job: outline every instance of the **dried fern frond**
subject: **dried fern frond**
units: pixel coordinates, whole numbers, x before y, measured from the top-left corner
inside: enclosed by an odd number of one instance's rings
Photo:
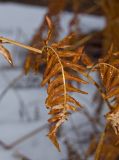
[[[106,90],[106,94],[105,98],[107,99],[111,98],[115,96],[118,96],[119,92],[119,87],[118,89],[119,85],[119,70],[115,67],[109,64],[105,63],[99,63],[100,73],[103,83],[104,86]]]
[[[65,120],[67,120],[70,111],[76,111],[78,107],[81,108],[81,104],[74,98],[68,93],[73,92],[75,92],[84,94],[88,94],[87,93],[77,88],[72,84],[69,82],[75,81],[78,83],[87,84],[87,82],[80,77],[75,75],[74,73],[78,73],[78,75],[85,71],[85,67],[82,66],[76,63],[72,62],[73,57],[77,55],[78,57],[78,52],[69,52],[69,56],[68,57],[68,52],[64,52],[58,51],[58,48],[51,48],[47,49],[50,50],[49,54],[50,54],[44,74],[44,78],[41,84],[43,86],[48,83],[48,87],[47,90],[48,96],[45,103],[47,108],[50,109],[49,115],[50,113],[52,116],[53,117],[49,119],[49,121],[52,125],[52,126],[48,135],[49,137],[58,149],[60,149],[57,141],[56,134],[58,129]],[[72,57],[71,59],[69,58]]]
[[[113,100],[112,107],[110,108],[111,110],[106,116],[107,121],[111,124],[115,132],[115,134],[119,134],[119,70],[115,67],[109,64],[105,63],[100,63],[99,65],[100,69],[100,73],[103,83],[103,84],[105,88],[105,95],[104,99],[110,99],[114,98]]]
[[[45,46],[41,47],[42,53],[42,54],[31,55],[31,57],[27,57],[25,67],[26,74],[31,68],[37,72],[42,62],[45,66],[45,70],[43,76],[43,81],[41,82],[41,86],[48,84],[47,91],[48,96],[45,102],[46,106],[50,111],[49,114],[53,115],[52,116],[48,121],[50,122],[52,126],[48,135],[51,140],[57,148],[59,151],[60,149],[56,135],[58,129],[65,120],[67,120],[68,117],[71,111],[76,111],[83,106],[73,97],[70,94],[70,92],[74,92],[83,94],[87,94],[87,92],[81,90],[75,86],[72,82],[74,81],[80,84],[88,84],[85,80],[80,77],[80,75],[86,75],[82,73],[84,73],[87,65],[90,65],[90,61],[88,57],[84,54],[83,49],[83,47],[79,48],[78,49],[73,51],[71,50],[67,50],[67,46],[70,46],[71,42],[75,36],[75,34],[71,34],[66,37],[62,40],[49,46],[49,41],[51,37],[52,31],[52,26],[53,26],[51,21],[47,16],[48,29],[49,27],[48,35],[44,41],[43,40],[44,45]],[[80,64],[80,60],[81,61],[83,65]]]

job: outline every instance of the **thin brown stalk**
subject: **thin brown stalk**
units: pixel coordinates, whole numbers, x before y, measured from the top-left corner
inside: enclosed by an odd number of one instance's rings
[[[47,48],[51,49],[57,57],[59,64],[61,65],[62,75],[64,88],[64,105],[65,105],[67,100],[66,99],[66,95],[67,93],[66,88],[66,84],[65,75],[64,68],[59,56],[55,50],[56,49],[54,49],[51,47],[47,46]]]
[[[7,38],[1,37],[0,36],[0,41],[1,39],[2,43],[9,43],[23,48],[28,50],[32,51],[33,54],[39,54],[37,53],[42,54],[42,51],[39,49],[29,46],[25,45],[21,43]]]

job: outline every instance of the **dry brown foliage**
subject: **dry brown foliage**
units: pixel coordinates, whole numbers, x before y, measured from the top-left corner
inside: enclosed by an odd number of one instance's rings
[[[119,39],[119,22],[118,24],[119,12],[118,8],[119,6],[119,1],[117,0],[101,0],[101,6],[104,11],[105,16],[106,14],[107,25],[106,29],[104,34],[105,34],[104,46],[106,50],[106,52],[109,48],[111,44],[114,44],[114,51],[118,51],[119,49],[118,41]]]
[[[92,37],[89,35],[82,40],[76,35],[78,34],[71,33],[63,39],[59,41],[55,42],[53,40],[54,30],[56,34],[56,31],[53,24],[55,20],[59,22],[58,16],[60,12],[64,9],[66,2],[65,0],[62,0],[60,4],[58,3],[59,8],[55,6],[56,4],[52,2],[50,3],[49,10],[46,17],[44,22],[39,31],[34,37],[32,43],[32,47],[28,46],[12,40],[6,38],[0,37],[1,42],[0,49],[0,53],[6,58],[8,62],[12,64],[12,59],[9,52],[3,45],[5,43],[9,43],[28,49],[30,52],[26,59],[24,66],[24,71],[27,75],[32,69],[36,74],[42,71],[43,79],[40,86],[46,86],[47,90],[47,97],[45,103],[51,117],[48,121],[49,121],[51,127],[48,136],[60,152],[60,147],[57,138],[57,132],[61,125],[68,119],[69,115],[73,112],[79,111],[83,108],[79,101],[73,97],[70,93],[74,92],[82,94],[87,94],[87,92],[80,89],[79,86],[72,82],[77,82],[77,84],[81,84],[85,85],[91,83],[97,88],[101,96],[99,105],[100,104],[95,112],[95,119],[87,112],[83,113],[88,119],[92,125],[95,131],[91,136],[93,137],[88,146],[88,148],[85,152],[85,159],[92,155],[96,152],[95,159],[98,160],[117,160],[119,157],[119,152],[118,148],[119,142],[119,80],[119,56],[118,47],[119,49],[118,40],[119,40],[118,33],[118,24],[115,28],[115,22],[117,25],[118,11],[117,6],[119,6],[118,2],[115,0],[113,2],[110,0],[102,0],[100,3],[105,11],[107,19],[108,25],[105,29],[105,33],[109,36],[107,45],[108,51],[103,55],[104,57],[98,60],[96,64],[94,64],[84,50],[85,46],[84,43]],[[105,116],[106,120],[105,129],[100,139],[100,131],[97,132],[96,124],[101,125],[100,119],[99,117],[103,108],[103,101],[105,101],[108,107],[108,112]],[[94,81],[90,74],[91,70],[93,72],[99,73],[100,80],[100,84]],[[73,1],[74,3],[73,7],[75,12],[74,19],[77,20],[77,14],[79,5],[78,1]],[[69,155],[73,152],[73,148],[67,140],[66,143],[67,147],[69,150]],[[72,32],[72,24],[74,25],[78,23],[71,21],[70,32]],[[41,33],[47,32],[48,32],[47,36],[44,38]],[[80,160],[80,155],[76,152],[75,154]],[[54,20],[50,20],[54,17]],[[39,35],[41,36],[39,40]]]

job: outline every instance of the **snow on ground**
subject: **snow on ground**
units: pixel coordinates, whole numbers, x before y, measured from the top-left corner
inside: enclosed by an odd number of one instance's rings
[[[14,88],[10,88],[4,97],[0,101],[0,160],[18,160],[19,158],[18,156],[24,155],[26,157],[31,160],[47,160],[45,159],[52,160],[62,160],[66,158],[66,152],[61,139],[60,141],[62,148],[62,152],[58,153],[54,147],[45,135],[47,134],[47,129],[43,129],[41,132],[34,134],[29,138],[23,141],[19,145],[19,143],[12,148],[5,148],[12,145],[31,133],[37,130],[37,128],[44,126],[47,122],[48,117],[46,108],[45,107],[44,101],[46,97],[46,92],[40,87],[36,89],[22,90],[15,90]],[[16,39],[21,42],[26,43],[29,41],[41,23],[43,17],[46,12],[45,8],[27,6],[25,5],[21,5],[10,3],[0,3],[0,36],[11,38],[15,40]],[[79,16],[80,23],[80,27],[82,32],[88,32],[104,28],[105,24],[105,20],[103,17],[93,16],[88,16],[84,14]],[[14,69],[3,70],[2,68],[3,64],[8,67],[9,66],[2,56],[0,56],[0,96],[3,91],[8,85],[11,81],[21,73],[21,69],[16,70]],[[61,37],[65,36],[67,32],[67,26],[69,21],[71,17],[71,14],[65,12],[62,16],[63,18],[61,24],[64,30]],[[17,48],[11,47],[7,45],[10,49],[13,55],[14,62],[16,67],[19,62],[19,58],[15,56],[20,50]],[[84,96],[79,97],[78,95],[74,95],[81,101],[84,106],[89,105],[91,97],[89,96],[84,97]],[[85,90],[89,89],[93,93],[95,89],[92,89],[92,86],[88,86],[83,89]],[[75,115],[71,117],[75,120],[76,116]],[[40,85],[40,78],[38,82]],[[25,52],[23,49],[22,53]]]

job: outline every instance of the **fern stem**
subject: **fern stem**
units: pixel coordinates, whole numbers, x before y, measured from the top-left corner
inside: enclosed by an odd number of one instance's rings
[[[0,37],[0,39],[2,42],[3,43],[9,43],[20,47],[31,51],[34,53],[32,54],[39,54],[37,53],[42,54],[42,51],[39,49],[26,45],[23,44],[19,42],[6,38]]]
[[[65,75],[64,68],[59,56],[55,50],[56,49],[51,48],[53,47],[47,46],[45,47],[48,48],[52,50],[55,54],[57,57],[59,64],[61,65],[62,75],[64,88],[64,104],[65,106],[67,99],[66,101],[67,97],[66,99],[67,95],[66,97],[67,93],[66,88],[66,82]]]

